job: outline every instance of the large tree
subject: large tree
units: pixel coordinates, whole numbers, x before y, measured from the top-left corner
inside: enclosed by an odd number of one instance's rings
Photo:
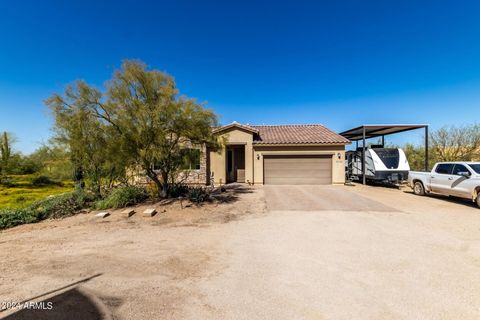
[[[92,190],[99,194],[103,175],[102,171],[107,161],[106,147],[112,140],[107,134],[107,128],[103,122],[98,119],[91,109],[88,101],[92,98],[91,95],[96,93],[84,81],[79,81],[73,86],[67,86],[64,96],[54,95],[45,102],[52,110],[55,118],[54,129],[56,134],[54,139],[55,141],[68,147],[74,170],[73,177],[78,187],[83,187],[86,179],[90,185]]]
[[[445,126],[431,133],[430,138],[430,144],[438,161],[471,161],[480,159],[480,124],[471,124],[473,125],[455,126]]]
[[[164,197],[168,195],[169,183],[183,161],[184,154],[180,151],[187,146],[209,144],[215,145],[216,141],[212,133],[211,127],[217,124],[217,118],[215,114],[193,100],[180,95],[172,77],[158,70],[148,70],[145,64],[137,61],[125,61],[120,69],[115,72],[112,79],[107,82],[104,93],[82,82],[77,82],[76,89],[68,88],[64,96],[55,95],[46,102],[54,111],[57,127],[71,146],[85,145],[85,141],[77,141],[77,129],[82,133],[78,136],[85,138],[84,130],[104,133],[104,138],[115,142],[114,144],[104,143],[115,150],[103,147],[101,152],[115,155],[114,159],[123,159],[119,162],[132,167],[139,166],[157,187],[159,195]],[[62,118],[64,114],[71,115],[73,110],[82,119],[76,122],[80,129],[68,125]],[[77,156],[83,157],[85,150],[80,152]],[[83,128],[87,123],[94,128]],[[98,141],[98,136],[93,139]]]

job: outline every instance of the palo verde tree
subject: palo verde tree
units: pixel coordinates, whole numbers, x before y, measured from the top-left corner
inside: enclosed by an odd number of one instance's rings
[[[148,70],[144,63],[136,61],[125,61],[120,69],[115,72],[112,79],[106,83],[106,91],[102,92],[82,82],[77,82],[76,90],[66,90],[64,97],[56,95],[47,101],[54,111],[56,119],[56,126],[67,138],[71,145],[84,145],[84,142],[76,141],[76,130],[83,132],[78,136],[85,137],[83,126],[87,123],[95,128],[94,132],[101,132],[105,134],[102,142],[116,150],[110,152],[108,148],[101,148],[101,152],[115,155],[109,159],[122,159],[119,163],[133,167],[140,167],[155,184],[161,197],[168,196],[169,187],[172,177],[182,163],[184,155],[181,151],[186,146],[207,144],[216,145],[216,140],[212,134],[211,127],[217,124],[217,117],[212,111],[186,97],[180,96],[173,78],[165,73],[155,70]],[[70,116],[71,110],[76,110],[82,120],[76,123],[83,128],[73,130],[61,117],[65,113]],[[83,149],[79,146],[76,157],[83,157]],[[114,141],[113,145],[107,142]]]
[[[77,187],[83,188],[86,180],[91,188],[95,193],[100,194],[101,183],[103,176],[103,168],[107,165],[108,153],[104,151],[108,145],[112,143],[112,137],[107,134],[108,130],[107,126],[97,118],[90,108],[89,103],[92,94],[100,94],[91,89],[84,81],[79,81],[73,86],[67,86],[64,96],[54,95],[45,102],[52,109],[55,121],[54,126],[55,135],[54,141],[68,148],[73,166],[73,177]]]

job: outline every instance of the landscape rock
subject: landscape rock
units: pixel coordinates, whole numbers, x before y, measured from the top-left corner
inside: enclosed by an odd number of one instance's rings
[[[143,213],[144,216],[147,217],[152,217],[157,213],[156,209],[152,208],[148,208],[150,209],[146,209]]]
[[[111,214],[108,212],[100,212],[96,214],[95,217],[100,218],[105,218],[109,216]]]
[[[133,209],[126,209],[121,212],[121,213],[128,218],[135,214],[135,210]]]

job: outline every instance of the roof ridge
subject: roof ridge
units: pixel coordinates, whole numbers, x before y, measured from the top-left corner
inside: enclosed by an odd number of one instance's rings
[[[321,126],[325,127],[324,124],[318,123],[314,123],[316,124],[270,124],[254,125],[250,124],[249,126],[254,127],[275,127],[284,126]]]

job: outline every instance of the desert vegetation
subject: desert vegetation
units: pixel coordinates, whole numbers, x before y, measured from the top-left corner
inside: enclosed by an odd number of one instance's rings
[[[46,218],[68,216],[81,209],[100,209],[125,207],[147,200],[156,200],[171,197],[180,197],[189,199],[196,204],[209,199],[209,189],[201,187],[188,187],[175,180],[187,157],[199,155],[185,152],[186,148],[205,145],[216,147],[220,144],[212,134],[211,127],[217,125],[217,117],[213,112],[194,100],[180,95],[172,77],[158,70],[148,70],[146,65],[138,61],[125,61],[120,70],[115,71],[112,78],[106,82],[104,92],[78,80],[72,85],[67,86],[63,94],[55,94],[45,101],[54,119],[54,134],[48,146],[44,146],[28,156],[13,152],[14,136],[4,132],[1,141],[0,181],[2,196],[0,207],[0,229],[24,223],[35,222]],[[139,170],[149,177],[150,184],[137,187],[129,175],[131,170]]]
[[[63,94],[55,94],[45,101],[54,121],[52,139],[28,156],[15,151],[15,135],[3,131],[0,136],[0,229],[50,218],[69,216],[82,209],[97,209],[120,208],[137,204],[146,201],[156,201],[167,198],[182,198],[198,204],[212,199],[212,188],[188,186],[177,180],[178,173],[183,170],[191,157],[198,159],[199,153],[186,151],[206,145],[215,149],[225,142],[216,140],[210,128],[217,125],[217,115],[202,104],[180,94],[173,77],[157,70],[150,70],[143,62],[126,60],[105,84],[105,90],[98,89],[81,80],[67,86]],[[430,160],[432,165],[437,161],[480,160],[480,126],[475,124],[456,127],[444,127],[430,133]],[[424,147],[408,144],[403,147],[413,170],[424,169]],[[148,177],[149,184],[137,186],[130,175],[132,171],[141,172]]]

